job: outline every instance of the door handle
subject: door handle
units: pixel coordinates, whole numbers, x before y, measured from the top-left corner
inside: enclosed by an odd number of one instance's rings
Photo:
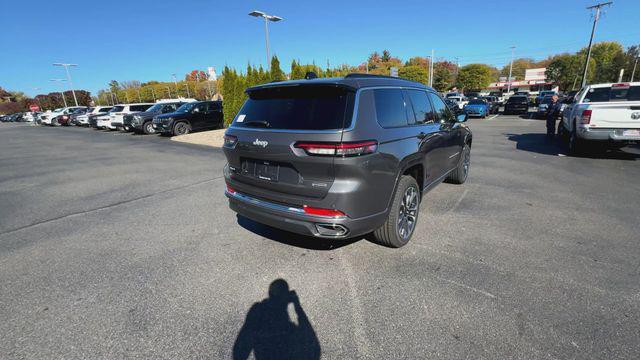
[[[423,132],[420,132],[417,136],[417,138],[421,140],[425,138],[426,138],[427,134]]]

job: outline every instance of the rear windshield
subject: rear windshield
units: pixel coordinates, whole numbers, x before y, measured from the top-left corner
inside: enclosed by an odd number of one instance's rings
[[[278,87],[254,90],[249,93],[249,97],[239,112],[234,122],[235,127],[251,127],[275,129],[306,130],[330,130],[350,127],[353,110],[355,93],[345,88],[333,86],[308,86]]]
[[[124,110],[124,106],[114,106],[110,111],[111,112],[115,112],[113,113],[118,112]]]
[[[640,86],[633,86],[629,87],[619,87],[611,88],[613,87],[592,88],[587,92],[584,98],[584,102],[598,102],[621,101],[640,101]]]
[[[528,102],[528,101],[527,97],[521,96],[513,96],[508,99],[508,102],[513,103],[524,102]]]
[[[484,100],[481,100],[477,99],[475,100],[471,100],[469,103],[469,105],[484,105],[486,104]]]

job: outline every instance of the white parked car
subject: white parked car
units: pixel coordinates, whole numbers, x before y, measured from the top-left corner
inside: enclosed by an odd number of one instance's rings
[[[460,109],[463,109],[468,103],[469,102],[467,98],[462,96],[447,96],[447,98],[453,101],[455,101]]]
[[[55,109],[52,111],[48,111],[44,113],[40,116],[41,123],[46,125],[57,126],[58,124],[56,120],[57,117],[63,115],[67,115],[73,112],[74,110],[78,109],[87,108],[83,106],[74,106],[72,107],[68,107]]]
[[[640,81],[631,83],[618,83],[596,84],[586,86],[578,92],[571,103],[566,105],[558,130],[559,135],[568,141],[570,152],[574,154],[581,153],[592,149],[592,145],[607,145],[612,148],[620,148],[634,142],[640,142]]]
[[[76,117],[76,121],[77,125],[82,126],[88,125],[90,124],[89,120],[90,116],[103,115],[108,113],[112,108],[111,106],[97,106],[92,109],[92,111],[85,114],[80,115]]]
[[[96,122],[96,126],[94,126],[98,129],[102,129],[115,130],[115,126],[111,126],[111,113],[121,111],[124,109],[124,105],[115,105],[106,114],[95,117]]]
[[[152,103],[136,103],[132,104],[122,104],[117,106],[123,107],[116,111],[109,112],[111,118],[110,125],[111,125],[110,129],[123,129],[127,131],[131,130],[124,124],[124,116],[130,114],[139,113],[145,111],[155,104]]]

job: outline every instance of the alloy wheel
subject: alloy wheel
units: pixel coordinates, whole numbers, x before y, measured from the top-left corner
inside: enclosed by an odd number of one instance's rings
[[[409,186],[406,190],[402,198],[402,201],[400,205],[397,227],[398,233],[403,240],[408,240],[411,236],[414,230],[416,223],[418,211],[419,198],[418,191],[414,186]]]

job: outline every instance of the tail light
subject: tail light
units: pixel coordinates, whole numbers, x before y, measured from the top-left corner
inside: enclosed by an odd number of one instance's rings
[[[234,148],[237,143],[237,137],[232,135],[224,135],[224,147]]]
[[[235,194],[236,192],[232,187],[227,184],[226,187],[227,192],[231,194]]]
[[[323,156],[346,157],[359,156],[376,152],[378,144],[377,141],[365,141],[361,142],[330,143],[324,142],[297,142],[294,147],[302,149],[309,155],[316,156]]]
[[[304,212],[309,215],[318,216],[337,218],[342,217],[346,217],[346,214],[341,211],[333,209],[328,209],[312,207],[305,205],[303,207]]]
[[[588,109],[586,110],[584,110],[581,117],[581,123],[584,124],[590,124],[591,117],[592,113],[592,110]]]

